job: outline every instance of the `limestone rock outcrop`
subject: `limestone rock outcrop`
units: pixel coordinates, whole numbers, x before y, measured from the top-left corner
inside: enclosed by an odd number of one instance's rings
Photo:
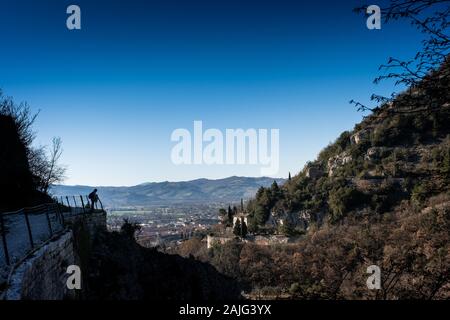
[[[342,153],[329,159],[327,164],[328,172],[328,176],[330,177],[334,176],[335,173],[337,169],[338,169],[346,164],[350,163],[352,160],[352,156],[347,152],[342,152]]]

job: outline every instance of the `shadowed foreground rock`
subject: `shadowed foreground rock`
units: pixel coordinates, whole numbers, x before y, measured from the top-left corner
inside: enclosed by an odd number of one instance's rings
[[[179,256],[166,254],[159,252],[154,249],[144,248],[138,245],[135,240],[121,233],[115,232],[111,233],[101,232],[94,241],[89,260],[89,273],[87,281],[87,300],[107,300],[111,299],[130,300],[138,299],[161,300],[210,300],[240,299],[240,290],[236,282],[230,278],[219,273],[214,267],[191,258],[186,259]]]

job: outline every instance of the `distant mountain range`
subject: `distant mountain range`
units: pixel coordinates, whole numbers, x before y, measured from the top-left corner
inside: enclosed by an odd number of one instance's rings
[[[104,206],[111,207],[148,206],[179,204],[185,204],[223,202],[239,202],[241,198],[246,199],[254,197],[259,187],[267,187],[271,185],[274,180],[279,184],[283,184],[285,180],[265,177],[251,178],[253,177],[234,177],[215,180],[201,179],[179,182],[170,182],[146,183],[134,186],[126,187],[107,187],[54,185],[50,192],[55,196],[87,195],[96,187]]]

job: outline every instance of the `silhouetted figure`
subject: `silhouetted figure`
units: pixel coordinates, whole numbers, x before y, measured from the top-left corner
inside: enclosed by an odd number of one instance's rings
[[[89,200],[90,198],[91,204],[91,210],[93,211],[95,209],[95,205],[96,203],[99,199],[97,193],[97,191],[99,190],[95,189],[88,195]]]

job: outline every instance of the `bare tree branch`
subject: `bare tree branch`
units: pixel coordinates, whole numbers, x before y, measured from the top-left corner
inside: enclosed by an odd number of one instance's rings
[[[417,108],[406,112],[423,112],[424,108],[430,110],[443,105],[448,99],[448,92],[449,76],[448,72],[441,72],[438,79],[437,73],[442,70],[443,66],[450,63],[450,24],[449,20],[450,12],[450,0],[391,0],[390,5],[380,10],[386,23],[396,20],[406,20],[420,32],[424,34],[425,38],[422,42],[422,48],[414,57],[406,61],[395,58],[389,58],[387,64],[381,65],[379,69],[383,74],[374,79],[374,83],[378,85],[381,81],[394,80],[395,87],[401,85],[409,88],[409,93],[414,92],[415,100],[409,99],[410,106],[417,106]],[[392,102],[401,95],[394,91],[389,98],[373,94],[370,101],[374,101],[379,105],[384,105]],[[350,103],[355,105],[359,111],[377,111],[379,108],[369,107],[351,99]],[[367,6],[355,8],[355,12],[365,14]],[[403,112],[398,108],[394,108],[389,113]],[[423,101],[427,102],[424,107]]]

